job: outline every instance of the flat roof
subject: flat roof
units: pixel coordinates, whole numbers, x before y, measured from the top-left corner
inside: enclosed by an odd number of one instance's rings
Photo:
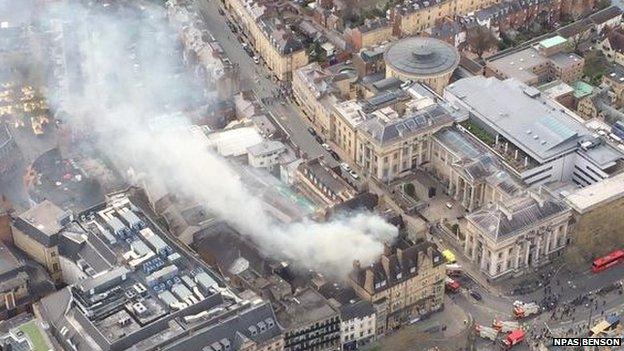
[[[561,36],[558,35],[551,38],[545,39],[539,42],[539,46],[540,45],[545,48],[549,48],[566,43],[567,41],[566,39]]]
[[[481,121],[523,150],[540,163],[544,163],[551,159],[576,149],[578,145],[578,141],[585,137],[589,137],[590,133],[580,122],[566,112],[562,107],[532,91],[528,86],[515,79],[509,79],[502,81],[494,77],[486,78],[482,76],[475,76],[457,81],[446,88],[447,92],[457,97],[470,108],[472,113]]]
[[[589,95],[593,92],[594,88],[593,86],[585,82],[581,81],[576,81],[572,83],[571,84],[571,85],[574,90],[574,97],[578,99]]]
[[[565,194],[565,200],[573,209],[579,213],[584,213],[598,206],[618,199],[624,197],[624,173],[621,173],[611,178],[608,178],[601,181],[577,190],[573,193]]]
[[[523,50],[508,54],[487,62],[487,65],[504,74],[510,78],[515,78],[525,82],[530,80],[537,76],[532,70],[535,67],[547,63],[548,59],[542,55],[533,47],[530,47]]]
[[[54,235],[61,231],[64,227],[60,225],[59,219],[67,212],[48,200],[44,200],[44,201],[32,208],[22,213],[19,217],[27,223],[38,230],[42,233],[48,236]]]

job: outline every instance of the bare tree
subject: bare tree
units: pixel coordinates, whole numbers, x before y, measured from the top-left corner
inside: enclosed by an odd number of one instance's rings
[[[469,45],[476,54],[481,58],[485,52],[497,45],[498,40],[490,29],[484,26],[477,26],[477,27],[470,29],[467,34],[467,40]]]

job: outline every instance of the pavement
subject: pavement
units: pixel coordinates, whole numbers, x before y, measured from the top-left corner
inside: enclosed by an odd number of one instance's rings
[[[262,63],[256,64],[243,48],[238,38],[241,32],[234,34],[227,25],[226,18],[218,13],[220,2],[216,0],[195,0],[195,6],[208,29],[216,40],[220,43],[227,56],[233,64],[238,64],[240,74],[241,86],[252,91],[260,99],[268,99],[277,102],[272,104],[263,104],[270,117],[278,126],[284,130],[289,137],[292,144],[311,158],[322,155],[331,168],[338,164],[327,151],[326,152],[308,131],[305,118],[296,105],[290,100],[285,100],[283,106],[273,93],[280,88],[280,83],[266,77],[272,77],[270,70]]]
[[[372,350],[424,350],[430,347],[436,347],[440,350],[445,350],[452,351],[464,349],[467,346],[468,334],[472,332],[472,318],[461,305],[457,303],[458,299],[447,295],[444,302],[445,306],[444,310],[436,313],[426,319],[413,324],[403,326],[398,330],[391,332],[365,349]]]
[[[0,188],[2,192],[13,205],[19,208],[29,208],[30,204],[29,197],[25,188],[23,178],[27,167],[38,157],[45,152],[57,146],[58,142],[57,129],[52,125],[48,125],[45,130],[45,134],[38,136],[34,135],[32,131],[29,127],[15,128],[13,123],[8,123],[9,127],[14,139],[20,150],[21,156],[11,176],[0,181]]]

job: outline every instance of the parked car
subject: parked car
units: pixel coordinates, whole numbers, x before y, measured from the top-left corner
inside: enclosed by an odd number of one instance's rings
[[[317,134],[315,130],[311,127],[308,127],[307,129],[309,133],[313,136],[317,136]]]
[[[219,7],[218,12],[222,17],[225,13],[222,8],[220,8]]]
[[[322,144],[323,143],[324,143],[323,139],[318,135],[315,135],[315,138],[317,142]]]
[[[340,161],[341,160],[339,156],[335,151],[332,150],[328,152],[332,155],[331,156],[337,161]]]
[[[350,174],[352,178],[357,179],[355,180],[359,179],[359,175],[353,170],[349,171],[349,173]]]
[[[323,149],[324,149],[329,152],[330,150],[331,152],[331,148],[327,143],[323,143],[322,145]]]
[[[344,162],[340,164],[340,166],[344,171],[349,172],[351,171],[351,169],[349,165],[346,163]]]
[[[471,290],[470,292],[470,296],[474,298],[475,300],[480,301],[482,300],[482,297],[480,293],[474,290]]]
[[[255,64],[259,64],[260,62],[260,60],[258,56],[256,54],[253,58],[253,60]]]

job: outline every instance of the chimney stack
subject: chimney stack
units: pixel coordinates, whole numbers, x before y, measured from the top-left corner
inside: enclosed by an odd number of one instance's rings
[[[371,269],[366,269],[365,277],[364,288],[365,290],[370,292],[374,292],[374,274]]]
[[[392,249],[389,243],[388,242],[384,242],[384,256],[390,256],[392,253]]]

